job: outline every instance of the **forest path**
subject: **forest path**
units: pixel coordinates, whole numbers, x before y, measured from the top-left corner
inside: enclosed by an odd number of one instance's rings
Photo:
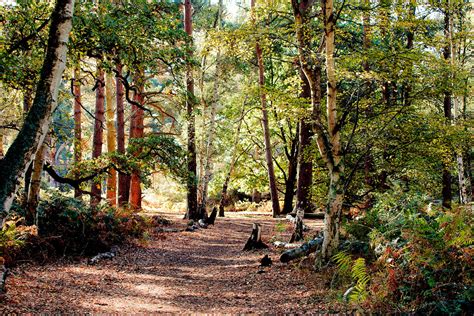
[[[120,249],[119,255],[112,260],[105,260],[95,265],[88,265],[84,262],[68,263],[60,262],[43,266],[25,265],[15,269],[7,282],[8,292],[1,308],[6,308],[6,312],[127,313],[279,313],[318,311],[321,307],[315,298],[323,296],[323,286],[316,276],[278,262],[279,251],[273,248],[254,252],[243,252],[242,248],[250,234],[252,222],[262,223],[264,242],[269,243],[269,237],[279,233],[275,231],[277,221],[267,216],[230,214],[225,218],[217,218],[215,226],[193,232],[163,233],[155,234],[146,242],[141,245],[131,245]],[[259,260],[267,253],[273,259],[274,265],[265,269],[266,273],[258,273]],[[187,223],[175,214],[159,214],[173,221],[172,227],[183,228]],[[320,221],[314,221],[311,226],[321,226]]]

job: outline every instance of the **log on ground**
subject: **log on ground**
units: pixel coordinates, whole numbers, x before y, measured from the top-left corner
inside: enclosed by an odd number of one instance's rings
[[[284,263],[288,262],[295,259],[305,256],[313,252],[314,252],[322,245],[323,241],[323,237],[321,236],[322,237],[317,237],[309,242],[305,243],[300,247],[283,252],[281,256],[280,257],[280,261]]]

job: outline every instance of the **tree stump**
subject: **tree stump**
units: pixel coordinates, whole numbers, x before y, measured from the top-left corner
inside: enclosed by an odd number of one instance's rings
[[[264,249],[269,247],[266,244],[261,241],[261,225],[257,223],[255,223],[254,222],[252,231],[250,236],[248,240],[243,249],[245,251],[257,249]]]
[[[289,241],[289,243],[294,243],[292,242],[304,240],[303,233],[304,227],[303,222],[304,212],[303,212],[299,210],[298,209],[295,220],[295,224],[294,231]]]
[[[214,225],[217,214],[218,208],[215,206],[214,206],[210,215],[207,220],[207,223],[210,225]]]

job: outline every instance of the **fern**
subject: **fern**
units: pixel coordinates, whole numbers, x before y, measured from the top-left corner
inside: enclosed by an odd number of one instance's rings
[[[350,270],[350,269],[352,262],[352,258],[350,254],[345,251],[340,251],[335,255],[333,256],[333,260],[337,263],[340,273],[345,274],[347,274]]]
[[[353,260],[351,255],[345,251],[342,251],[333,256],[333,258],[338,266],[340,273],[345,274],[350,274],[352,279],[355,284],[349,296],[349,301],[359,303],[367,299],[368,295],[367,288],[367,284],[369,283],[370,279],[367,273],[366,263],[364,258],[360,258]]]
[[[361,302],[365,300],[368,296],[367,289],[367,285],[370,279],[367,273],[366,264],[364,258],[359,258],[354,261],[352,268],[352,277],[356,284],[352,292],[349,297],[349,300],[353,302]]]

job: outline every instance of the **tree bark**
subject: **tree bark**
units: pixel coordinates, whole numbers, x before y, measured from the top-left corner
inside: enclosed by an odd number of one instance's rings
[[[212,104],[211,106],[210,125],[207,131],[205,152],[204,175],[202,179],[201,188],[200,212],[206,212],[206,207],[208,195],[208,186],[212,176],[212,168],[213,164],[212,160],[214,153],[214,144],[213,144],[215,132],[215,126],[216,124],[215,119],[218,103],[220,97],[219,92],[221,65],[221,55],[220,50],[218,47],[215,64],[215,69]],[[215,23],[215,28],[218,32],[222,23],[222,15],[223,5],[222,0],[218,0],[218,11]]]
[[[47,49],[37,88],[33,105],[26,118],[23,126],[15,140],[9,149],[6,155],[0,162],[0,177],[2,180],[0,183],[0,222],[3,226],[3,219],[9,211],[18,187],[19,180],[23,177],[27,167],[30,165],[39,147],[44,141],[50,125],[51,115],[57,104],[57,97],[62,75],[65,67],[67,48],[67,44],[69,37],[69,33],[72,27],[72,18],[74,7],[74,0],[58,0],[52,13],[50,30]]]
[[[106,105],[107,127],[107,149],[108,153],[113,153],[116,149],[116,134],[114,120],[114,113],[113,90],[113,79],[111,73],[107,73],[105,86],[106,92]],[[115,169],[111,169],[107,179],[107,200],[112,206],[116,206],[116,191],[117,173]]]
[[[265,79],[264,70],[263,55],[259,40],[257,40],[255,46],[258,66],[260,97],[262,114],[262,122],[265,150],[265,155],[267,167],[269,184],[272,206],[272,214],[274,218],[280,215],[280,209],[278,193],[274,168],[272,153],[272,147],[270,138],[270,134],[266,96],[265,89]],[[252,19],[255,24],[254,10],[255,4],[255,0],[251,0]]]
[[[79,68],[75,68],[74,73],[74,82],[73,86],[74,102],[74,161],[77,165],[82,159],[82,129],[81,125],[82,121],[81,96],[81,91],[80,72]],[[75,189],[74,193],[74,197],[77,198],[81,197],[81,193],[79,189]]]
[[[38,206],[40,198],[40,190],[41,180],[43,172],[43,167],[48,146],[47,141],[48,137],[43,143],[36,154],[33,164],[31,180],[29,188],[27,204],[25,220],[28,225],[34,225],[36,217],[36,210]]]
[[[134,170],[131,175],[130,186],[130,207],[135,210],[140,210],[142,207],[142,196],[140,174],[140,170]],[[144,134],[144,110],[135,105],[132,105],[132,113],[130,129],[130,139],[136,139],[143,138]],[[140,84],[138,84],[139,88],[134,97],[134,101],[142,105],[144,101],[143,96],[143,86]],[[142,80],[140,78],[135,81]]]
[[[187,211],[185,217],[189,219],[198,220],[202,217],[198,209],[197,196],[197,165],[195,137],[195,113],[194,109],[195,103],[194,89],[193,68],[191,63],[188,63],[186,71],[186,104],[188,124],[187,131],[187,168],[188,172],[187,187]],[[192,38],[193,33],[192,18],[192,6],[190,0],[185,0],[184,7],[184,24],[185,30],[189,37],[189,45],[192,46],[193,43]],[[189,48],[187,53],[190,60],[193,55],[191,48]]]
[[[116,67],[117,69],[118,76],[116,76],[116,103],[117,109],[116,113],[117,127],[117,151],[121,154],[125,154],[125,126],[124,103],[124,87],[121,81],[120,77],[122,74],[122,66],[119,62]],[[130,176],[122,172],[119,172],[118,179],[118,202],[119,206],[123,206],[129,203]]]
[[[22,202],[22,206],[27,209],[28,199],[28,194],[31,181],[32,171],[33,167],[33,163],[34,162],[30,163],[26,170],[24,178],[24,186]],[[25,118],[32,105],[32,91],[28,88],[27,87],[23,93],[23,115]]]
[[[311,154],[311,140],[314,134],[310,118],[304,118],[300,120],[298,158],[298,178],[297,185],[296,204],[295,208],[296,210],[300,209],[307,213],[312,211],[311,198],[312,172],[313,166]],[[309,84],[304,72],[300,69],[301,89],[300,98],[311,101],[311,92]]]
[[[285,187],[284,202],[282,212],[284,214],[290,213],[293,209],[293,198],[295,194],[295,189],[297,177],[298,161],[299,128],[298,126],[294,139],[292,139],[290,152],[288,158],[289,159],[288,164],[288,172]]]
[[[449,165],[442,161],[443,166],[442,177],[442,203],[443,207],[450,209],[452,201],[452,178],[450,170]],[[451,57],[451,51],[449,43],[450,31],[450,14],[449,3],[445,11],[444,22],[444,31],[447,43],[443,51],[443,56],[445,60],[449,61]],[[452,92],[449,90],[444,93],[443,109],[445,120],[447,125],[451,124],[452,118]]]
[[[102,155],[103,135],[104,125],[105,121],[104,112],[104,100],[105,96],[104,89],[105,85],[104,76],[104,70],[99,67],[97,71],[98,75],[96,85],[96,93],[95,116],[94,126],[93,143],[92,158],[97,158]],[[91,197],[91,206],[96,206],[100,201],[101,192],[102,186],[100,182],[98,183],[93,180],[91,187],[92,196]]]
[[[344,167],[342,157],[340,137],[340,129],[336,127],[337,121],[337,107],[336,102],[337,92],[334,53],[335,47],[335,18],[334,13],[333,0],[323,0],[323,5],[326,51],[327,98],[327,120],[329,139],[331,146],[327,149],[326,162],[329,170],[330,180],[328,199],[324,223],[325,223],[323,231],[324,235],[324,239],[321,252],[323,260],[328,261],[334,253],[338,246],[339,242],[339,231],[344,193],[343,177]]]
[[[463,151],[462,147],[455,152],[457,167],[459,190],[460,203],[465,204],[470,203],[471,199],[468,189],[469,185],[465,172],[463,156]],[[451,66],[455,69],[457,61],[456,44],[453,39],[454,27],[453,16],[454,12],[449,14],[449,18],[448,35],[450,48]],[[457,126],[458,122],[459,114],[461,109],[460,105],[462,101],[460,97],[454,94],[453,99],[453,103],[452,124]],[[456,72],[452,72],[453,82],[454,82],[456,78]],[[448,0],[448,5],[452,2]],[[448,10],[452,10],[449,7]]]

